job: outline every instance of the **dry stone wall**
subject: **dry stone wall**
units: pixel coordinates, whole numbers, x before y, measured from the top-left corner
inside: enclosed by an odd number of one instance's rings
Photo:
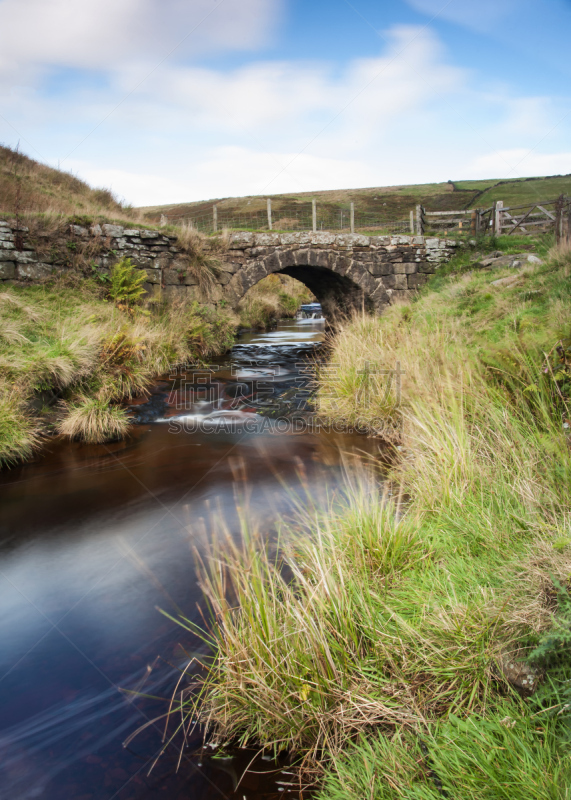
[[[389,304],[410,297],[442,263],[451,257],[460,243],[452,240],[415,236],[372,236],[326,233],[261,233],[235,232],[226,239],[215,242],[207,239],[203,248],[214,250],[219,264],[208,298],[201,297],[196,278],[188,268],[192,256],[177,244],[176,236],[157,230],[132,229],[113,224],[82,226],[70,224],[65,243],[69,258],[56,247],[31,240],[29,229],[7,221],[0,221],[0,281],[21,284],[37,282],[74,268],[73,254],[80,251],[94,268],[105,271],[122,258],[128,257],[147,273],[147,290],[152,292],[160,288],[169,296],[236,305],[249,288],[267,275],[277,272],[288,274],[307,284],[329,313],[363,304],[380,312]]]

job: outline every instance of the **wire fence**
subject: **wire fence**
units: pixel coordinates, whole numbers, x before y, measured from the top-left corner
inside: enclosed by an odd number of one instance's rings
[[[343,207],[320,206],[313,202],[299,208],[273,209],[269,200],[267,210],[261,210],[248,213],[227,213],[215,206],[211,210],[198,213],[174,214],[165,214],[161,216],[161,224],[188,225],[201,232],[211,233],[227,229],[231,230],[293,232],[298,231],[333,231],[344,232],[389,234],[414,233],[414,228],[412,216],[405,220],[384,220],[382,211],[377,212],[363,211],[355,208],[354,204]]]

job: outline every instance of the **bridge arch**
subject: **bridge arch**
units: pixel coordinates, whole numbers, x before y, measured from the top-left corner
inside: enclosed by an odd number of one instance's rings
[[[235,306],[250,288],[269,275],[278,273],[288,275],[306,285],[321,304],[325,316],[331,318],[364,308],[369,311],[381,310],[391,301],[384,286],[374,278],[364,265],[346,253],[339,253],[331,250],[311,248],[281,248],[261,256],[242,266],[231,278],[226,288],[226,298]]]

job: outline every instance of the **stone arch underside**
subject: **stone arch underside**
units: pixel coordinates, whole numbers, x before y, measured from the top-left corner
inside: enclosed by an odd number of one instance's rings
[[[349,254],[317,249],[293,249],[277,251],[263,257],[244,264],[232,277],[225,289],[226,299],[235,307],[248,290],[266,276],[276,273],[286,274],[305,284],[313,293],[321,304],[325,315],[329,319],[363,309],[381,311],[391,301],[381,280],[372,276],[365,266]]]

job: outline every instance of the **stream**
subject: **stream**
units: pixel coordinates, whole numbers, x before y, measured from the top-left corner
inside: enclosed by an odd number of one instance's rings
[[[99,446],[51,440],[34,462],[0,473],[0,645],[0,797],[10,800],[139,800],[161,796],[173,800],[265,800],[297,796],[280,786],[280,768],[270,761],[256,760],[235,791],[236,784],[251,759],[251,753],[240,753],[225,762],[187,750],[177,771],[179,748],[170,747],[148,773],[161,747],[162,722],[151,722],[167,709],[165,701],[178,679],[179,671],[202,645],[158,610],[200,621],[201,593],[196,580],[194,548],[200,551],[220,514],[234,536],[239,534],[236,506],[247,494],[250,511],[270,534],[277,519],[291,511],[292,495],[308,493],[314,500],[334,488],[342,478],[341,453],[377,453],[378,444],[365,436],[308,426],[307,367],[322,347],[323,320],[282,321],[274,332],[242,334],[229,355],[213,360],[206,368],[181,367],[157,381],[148,400],[131,405],[138,422],[128,440]],[[122,743],[133,731],[150,720],[150,725],[125,748]]]

